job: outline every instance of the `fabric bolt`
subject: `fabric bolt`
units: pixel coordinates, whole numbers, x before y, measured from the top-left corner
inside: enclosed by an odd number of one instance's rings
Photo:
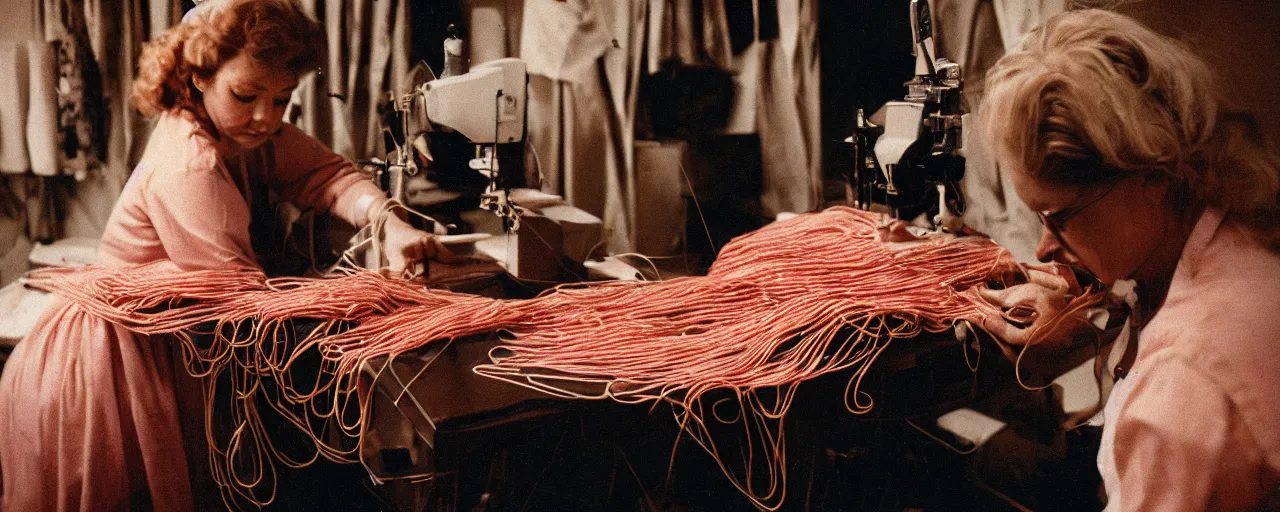
[[[55,300],[33,332],[18,345],[0,377],[0,469],[4,492],[0,508],[7,510],[113,510],[150,504],[156,510],[191,510],[193,503],[173,388],[175,347],[171,339],[138,336],[99,319],[68,303]],[[250,189],[255,178],[264,182],[283,199],[306,209],[329,210],[358,226],[368,222],[368,201],[359,201],[364,195],[384,196],[373,184],[352,170],[350,163],[288,124],[261,149],[224,161],[215,151],[209,132],[198,125],[190,113],[164,113],[141,161],[117,203],[99,249],[99,263],[116,266],[169,259],[181,270],[257,267],[249,236],[250,200],[265,191]],[[202,508],[219,508],[221,503],[201,503]]]
[[[1108,511],[1149,510],[1249,510],[1280,483],[1280,395],[1274,392],[1280,384],[1280,352],[1273,347],[1280,334],[1275,312],[1280,311],[1280,257],[1255,241],[1238,222],[1212,208],[1201,216],[1183,251],[1163,305],[1140,332],[1137,358],[1128,376],[1115,385],[1105,410],[1106,420],[1098,462],[1108,497]]]
[[[512,30],[511,19],[513,12],[521,10],[520,3],[509,0],[468,0],[468,32],[464,37],[468,46],[471,64],[477,64],[506,57],[513,54],[513,45],[519,42],[520,30]]]
[[[0,86],[7,92],[0,102],[0,172],[15,174],[33,173],[42,176],[53,176],[59,174],[58,133],[58,72],[56,64],[56,49],[52,44],[36,41],[0,42]]]

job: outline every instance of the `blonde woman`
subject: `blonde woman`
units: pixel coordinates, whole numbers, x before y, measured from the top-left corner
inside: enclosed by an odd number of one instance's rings
[[[984,130],[1001,166],[1010,170],[1019,196],[1039,214],[1044,226],[1036,256],[1085,268],[1107,284],[1124,279],[1136,280],[1139,302],[1128,327],[1137,334],[1137,357],[1108,400],[1099,462],[1109,510],[1249,510],[1276,488],[1280,478],[1280,169],[1251,116],[1234,108],[1205,65],[1184,46],[1116,13],[1090,10],[1060,14],[1026,37],[1019,49],[1003,57],[987,75],[987,95],[981,108]]]
[[[283,111],[300,78],[323,62],[324,31],[289,0],[211,0],[202,4],[199,12],[143,48],[133,101],[144,114],[160,117],[143,156],[117,203],[101,240],[100,264],[123,265],[169,260],[181,269],[257,268],[249,238],[250,198],[270,192],[253,184],[263,183],[279,196],[302,207],[327,210],[359,227],[381,212],[386,196],[346,161],[294,127],[282,124]],[[64,510],[192,510],[193,501],[177,414],[171,367],[176,348],[168,339],[143,337],[95,317],[66,301],[54,300],[37,328],[17,346],[0,379],[0,466],[3,476],[3,511]],[[423,258],[448,255],[436,239],[395,217],[387,221],[388,258],[395,269]],[[221,508],[222,503],[203,503],[200,508]]]

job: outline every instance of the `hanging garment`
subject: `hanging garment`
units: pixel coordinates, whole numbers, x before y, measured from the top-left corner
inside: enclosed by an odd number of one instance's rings
[[[0,171],[8,173],[32,173],[42,176],[59,175],[58,71],[56,65],[56,49],[54,45],[37,41],[0,42],[0,84],[7,92],[0,101],[0,152]]]
[[[90,173],[87,178],[76,182],[74,193],[62,198],[67,210],[62,229],[67,236],[100,237],[105,229],[116,199],[141,156],[150,124],[131,104],[132,85],[142,44],[148,37],[146,13],[147,7],[161,4],[160,0],[85,0],[84,9],[91,48],[102,70],[103,96],[106,113],[106,159],[99,172]],[[169,19],[151,20],[153,26],[168,27]]]
[[[105,159],[106,138],[101,71],[93,54],[87,29],[83,2],[76,0],[44,0],[40,16],[46,40],[55,43],[58,74],[58,138],[60,153],[58,167],[68,173],[73,173],[82,178],[89,170],[98,168]]]
[[[1051,17],[1056,14],[1064,11],[1066,7],[1066,0],[992,0],[996,18],[999,24],[1001,37],[1006,52],[1011,51],[1019,45],[1023,36],[1031,30],[1041,25]]]
[[[305,0],[301,2],[303,11],[314,14],[325,29],[328,41],[328,60],[324,73],[304,78],[295,93],[286,117],[292,123],[331,147],[337,153],[355,159],[374,157],[385,158],[380,111],[390,98],[390,94],[408,73],[410,49],[409,24],[409,0],[381,0],[374,2],[359,0]]]
[[[975,125],[966,126],[964,145],[966,152],[966,172],[961,184],[967,207],[963,215],[966,225],[988,235],[1011,251],[1019,261],[1034,262],[1041,229],[1038,218],[1024,203],[1013,188],[1007,172],[999,168],[988,147],[976,135]],[[982,99],[985,73],[1005,52],[994,0],[939,0],[931,4],[939,55],[961,64],[964,80],[963,92],[967,111],[974,114]],[[969,123],[976,122],[978,115],[969,115]]]
[[[148,26],[162,30],[169,27],[172,22],[169,18],[147,20],[143,15],[147,8],[172,3],[172,0],[86,0],[84,6],[91,47],[102,73],[103,100],[106,106],[106,166],[102,171],[110,180],[117,194],[140,157],[145,142],[149,124],[131,105],[132,86],[137,69],[137,60],[143,43],[149,39]]]
[[[563,196],[569,203],[602,219],[609,251],[629,253],[634,245],[635,188],[634,139],[635,108],[646,27],[647,0],[616,2],[557,2],[553,0],[531,0],[525,3],[521,43],[521,58],[541,62],[530,66],[527,143],[543,178],[542,189]],[[577,27],[578,34],[565,34],[566,27]]]
[[[730,38],[730,29],[724,2],[697,0],[649,0],[645,40],[647,56],[646,73],[655,74],[663,70],[665,61],[674,60],[681,65],[696,66],[715,66],[725,69],[733,69],[734,48]]]
[[[184,12],[182,0],[145,0],[147,7],[147,19],[150,21],[148,33],[148,39],[154,39],[158,37],[168,28],[178,23],[181,19]]]
[[[602,12],[613,3],[599,3],[588,0],[559,1],[555,0],[526,0],[524,22],[521,32],[521,58],[526,61],[528,73],[562,81],[577,79],[590,80],[584,76],[594,71],[598,59],[613,47],[614,34]]]
[[[771,40],[779,37],[780,25],[780,14],[778,0],[725,0],[724,5],[726,10],[729,33],[732,43],[732,48],[735,54],[743,52],[755,42]]]
[[[59,199],[67,194],[69,177],[50,177],[27,174],[21,175],[9,176],[8,185],[12,191],[12,196],[7,199],[17,201],[22,213],[19,217],[24,221],[24,234],[28,241],[50,243],[63,237],[62,224],[66,211],[63,202]]]
[[[761,198],[761,204],[766,214],[773,215],[783,212],[804,212],[816,209],[821,200],[820,78],[817,44],[817,0],[783,0],[778,2],[777,15],[780,38],[760,43],[762,69],[757,99],[757,127],[760,137],[764,189]]]

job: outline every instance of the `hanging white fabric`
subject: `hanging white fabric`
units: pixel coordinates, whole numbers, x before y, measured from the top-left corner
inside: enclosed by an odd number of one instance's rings
[[[526,0],[521,43],[521,58],[526,61],[529,73],[543,76],[556,80],[569,80],[580,75],[582,71],[595,65],[598,58],[613,46],[615,38],[608,24],[603,18],[602,6],[618,7],[611,3],[598,3],[592,0]],[[618,2],[622,5],[634,2]]]
[[[0,172],[22,174],[29,172],[42,176],[59,175],[58,146],[58,113],[56,51],[52,44],[39,41],[17,41],[13,42],[0,42],[0,90],[7,91],[0,98]]]

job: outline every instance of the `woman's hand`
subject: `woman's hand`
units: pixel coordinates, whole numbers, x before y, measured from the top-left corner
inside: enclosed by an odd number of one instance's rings
[[[1067,309],[1071,301],[1083,293],[1069,268],[1061,265],[1025,265],[1027,282],[1002,289],[979,289],[979,296],[987,302],[1001,309],[1003,315],[990,317],[984,321],[984,328],[1003,342],[1010,345],[1019,346],[1034,342],[1053,344],[1069,343],[1071,337],[1080,326],[1080,322],[1069,321],[1057,326],[1046,326],[1044,321],[1055,317]],[[1049,329],[1063,332],[1048,332],[1043,329]]]
[[[1081,303],[1072,303],[1085,292],[1079,284],[1070,268],[1062,265],[1027,265],[1026,270],[1027,282],[1002,289],[978,289],[979,298],[999,308],[1000,314],[986,315],[982,320],[982,328],[996,339],[1001,350],[1008,359],[1021,364],[1019,379],[1026,375],[1036,375],[1038,379],[1053,378],[1064,373],[1081,362],[1076,351],[1081,343],[1099,336]],[[1022,353],[1031,345],[1037,347],[1023,360]]]
[[[459,259],[434,235],[413,227],[405,221],[393,215],[386,220],[384,244],[389,270],[395,275],[400,275],[407,270],[415,276],[424,273],[427,260],[434,260],[446,263],[454,262]]]

